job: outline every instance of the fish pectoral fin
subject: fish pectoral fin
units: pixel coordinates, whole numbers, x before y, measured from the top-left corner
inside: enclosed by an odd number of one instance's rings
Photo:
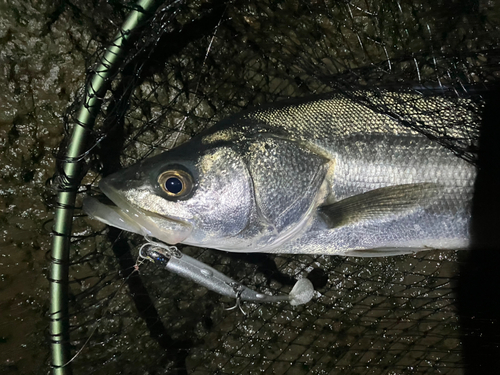
[[[329,205],[319,207],[319,212],[325,221],[328,227],[333,228],[348,225],[360,225],[368,223],[371,221],[386,221],[395,220],[399,217],[405,216],[432,203],[434,199],[439,193],[440,189],[440,185],[433,183],[417,183],[413,184],[405,184],[380,188],[347,198]]]

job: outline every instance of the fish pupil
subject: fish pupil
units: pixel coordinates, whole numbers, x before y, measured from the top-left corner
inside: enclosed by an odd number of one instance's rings
[[[181,180],[179,178],[175,177],[169,177],[165,183],[165,187],[167,190],[168,191],[174,194],[175,194],[179,193],[182,189],[183,188],[183,184]]]

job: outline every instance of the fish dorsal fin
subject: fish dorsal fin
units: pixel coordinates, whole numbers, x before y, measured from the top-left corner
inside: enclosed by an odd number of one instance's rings
[[[261,215],[279,232],[290,229],[303,220],[317,205],[317,198],[329,167],[329,161],[297,142],[273,137],[260,137],[251,142],[246,154],[247,165],[252,178],[257,205]]]
[[[439,193],[439,185],[434,183],[414,183],[385,187],[373,190],[347,198],[329,205],[320,207],[319,210],[329,227],[333,228],[348,225],[365,224],[372,220],[397,220],[398,217],[405,216],[416,210],[429,205]]]

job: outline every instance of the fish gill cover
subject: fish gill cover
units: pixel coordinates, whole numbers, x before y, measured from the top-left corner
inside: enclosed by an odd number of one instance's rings
[[[484,94],[499,81],[500,8],[495,2],[479,1],[175,1],[162,3],[152,18],[133,37],[103,102],[86,156],[87,173],[82,183],[77,208],[84,194],[94,190],[100,178],[143,159],[179,145],[230,114],[281,99],[336,92],[397,119],[443,145],[471,163],[476,163]],[[461,253],[432,251],[409,256],[371,259],[302,255],[235,254],[180,246],[181,250],[250,287],[274,294],[289,293],[297,277],[309,277],[317,290],[312,302],[295,308],[287,304],[244,304],[245,315],[238,310],[227,311],[235,302],[150,264],[140,264],[137,272],[137,250],[144,238],[99,224],[78,212],[75,216],[70,265],[70,341],[77,356],[72,363],[74,374],[108,374],[112,373],[175,374],[456,374],[465,373],[460,316],[457,310],[455,285]],[[109,41],[104,41],[89,61],[90,68],[101,57],[114,32],[112,19],[127,13],[132,4],[114,1],[98,9],[102,15],[95,20],[96,27],[109,32]],[[444,97],[443,107],[426,107],[421,103],[408,104],[403,95],[396,101],[385,90],[403,90]],[[92,6],[75,4],[75,14],[92,15]],[[67,127],[71,128],[80,99],[68,110]],[[441,114],[457,114],[445,128],[440,118]],[[62,143],[60,157],[67,147]]]

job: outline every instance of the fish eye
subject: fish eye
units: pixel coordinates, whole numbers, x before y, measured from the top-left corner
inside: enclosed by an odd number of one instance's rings
[[[183,170],[169,170],[160,174],[158,178],[158,182],[163,191],[170,197],[181,197],[186,195],[190,193],[192,189],[193,185],[192,178],[190,174]]]

